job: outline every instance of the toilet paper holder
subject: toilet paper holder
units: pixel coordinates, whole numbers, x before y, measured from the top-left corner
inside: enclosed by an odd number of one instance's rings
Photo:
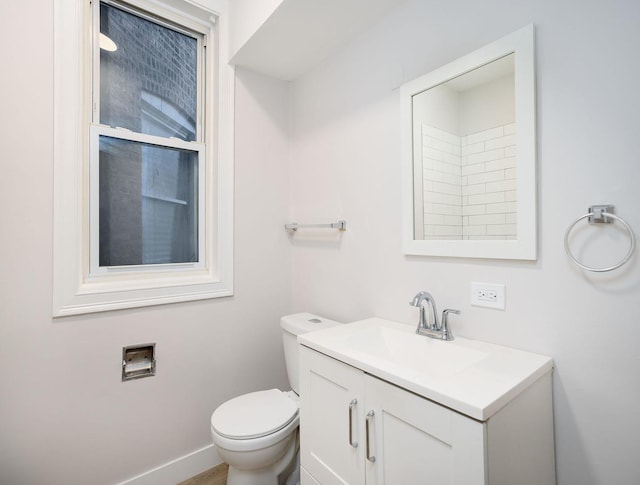
[[[122,356],[122,381],[131,380],[155,375],[156,370],[155,349],[155,343],[136,345],[123,347]]]

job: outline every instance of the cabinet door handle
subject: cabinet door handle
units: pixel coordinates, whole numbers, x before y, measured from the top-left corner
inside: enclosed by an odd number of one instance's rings
[[[354,398],[350,403],[349,406],[349,445],[353,447],[353,448],[357,448],[358,447],[358,443],[353,441],[353,410],[355,406],[357,403],[357,399]]]
[[[376,457],[370,455],[370,422],[373,418],[374,412],[372,409],[366,416],[366,458],[371,462],[376,462]]]

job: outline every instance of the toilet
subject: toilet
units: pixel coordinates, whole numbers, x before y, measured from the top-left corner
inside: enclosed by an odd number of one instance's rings
[[[229,465],[227,485],[296,485],[299,481],[299,460],[298,365],[297,335],[338,325],[339,323],[308,313],[299,313],[282,317],[280,324],[282,331],[285,360],[291,391],[272,389],[253,392],[236,397],[220,405],[211,415],[211,433],[213,442],[220,457]]]

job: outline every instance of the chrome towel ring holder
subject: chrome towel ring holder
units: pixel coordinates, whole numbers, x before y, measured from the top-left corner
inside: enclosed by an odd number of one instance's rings
[[[625,264],[631,257],[635,249],[636,239],[633,231],[630,225],[622,218],[613,214],[614,210],[614,205],[595,205],[588,208],[588,213],[578,218],[567,228],[564,238],[564,248],[567,255],[573,263],[584,270],[594,272],[606,272],[614,270]],[[608,267],[599,268],[587,266],[578,260],[571,252],[569,245],[569,235],[575,225],[583,219],[588,219],[589,224],[596,223],[613,223],[613,221],[617,221],[623,225],[629,234],[630,244],[628,251],[624,257],[617,263]]]

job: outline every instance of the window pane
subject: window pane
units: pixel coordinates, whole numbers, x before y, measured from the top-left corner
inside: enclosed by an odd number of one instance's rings
[[[126,128],[141,133],[167,137],[174,137],[189,141],[196,140],[197,92],[197,42],[194,38],[109,5],[100,4],[100,31],[116,44],[115,52],[100,48],[100,123],[109,126]]]
[[[198,261],[197,190],[198,152],[158,146],[103,136],[99,138],[99,266],[110,266],[194,262]]]

